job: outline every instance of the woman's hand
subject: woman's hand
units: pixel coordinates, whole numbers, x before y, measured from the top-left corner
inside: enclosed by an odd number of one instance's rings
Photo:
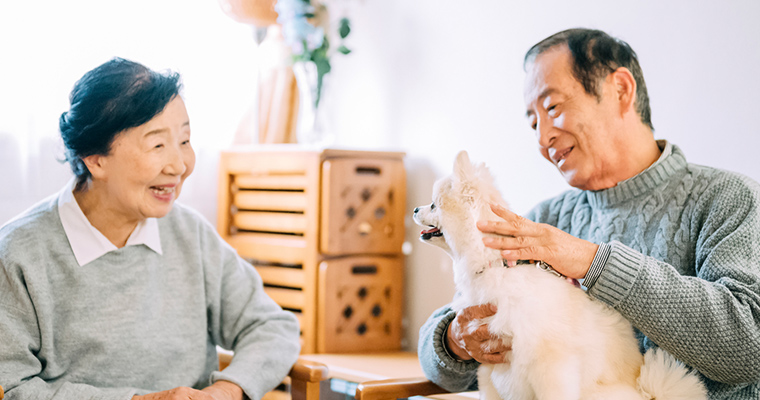
[[[491,210],[504,221],[478,221],[477,226],[482,232],[498,235],[495,237],[487,237],[482,240],[487,247],[501,250],[502,259],[507,260],[508,266],[515,266],[518,260],[541,260],[552,266],[555,270],[569,278],[579,279],[584,278],[589,269],[598,249],[598,245],[575,237],[551,225],[536,223],[518,215],[496,204],[491,204]]]
[[[233,383],[221,380],[202,390],[198,390],[186,387],[179,387],[172,389],[140,396],[134,396],[132,400],[243,400],[243,392],[241,388]]]
[[[482,319],[493,316],[496,312],[496,306],[490,305],[480,305],[466,308],[460,311],[449,326],[446,335],[447,346],[456,358],[463,360],[474,359],[481,363],[495,364],[507,362],[506,357],[507,352],[511,350],[511,344],[505,344],[502,339],[491,335],[486,324]]]

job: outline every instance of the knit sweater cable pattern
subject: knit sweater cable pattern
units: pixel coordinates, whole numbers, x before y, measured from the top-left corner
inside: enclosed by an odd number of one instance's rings
[[[681,149],[674,145],[673,153],[656,166],[613,188],[601,191],[570,190],[540,204],[526,216],[535,221],[552,225],[577,237],[596,243],[610,243],[611,252],[598,279],[588,290],[589,295],[617,310],[635,326],[642,352],[659,345],[700,373],[706,383],[711,399],[760,399],[760,285],[760,184],[737,173],[687,163]],[[476,387],[474,372],[478,364],[457,362],[442,352],[441,335],[454,313],[444,306],[430,318],[420,332],[420,356],[424,369],[430,378],[447,388],[457,391]]]

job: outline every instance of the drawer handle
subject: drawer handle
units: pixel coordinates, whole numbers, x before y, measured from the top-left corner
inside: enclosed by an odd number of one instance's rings
[[[357,275],[372,275],[377,274],[377,267],[372,265],[367,265],[369,266],[353,266],[352,269],[352,274]]]
[[[357,174],[374,175],[380,175],[382,170],[378,167],[362,166],[357,166],[355,170]]]

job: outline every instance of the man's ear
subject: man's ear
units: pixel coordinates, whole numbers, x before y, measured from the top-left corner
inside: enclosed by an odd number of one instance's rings
[[[621,114],[631,111],[635,112],[636,91],[637,87],[635,79],[630,71],[624,67],[620,67],[611,73],[612,82],[614,86],[616,97],[620,105],[620,110]]]
[[[106,160],[104,156],[97,154],[82,158],[82,160],[89,171],[93,178],[102,178],[104,175],[104,168]]]

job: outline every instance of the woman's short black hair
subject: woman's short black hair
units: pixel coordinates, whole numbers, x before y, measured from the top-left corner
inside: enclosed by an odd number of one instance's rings
[[[116,136],[125,130],[144,124],[160,113],[173,98],[179,94],[182,86],[179,74],[174,72],[159,73],[133,61],[120,58],[114,58],[86,73],[75,84],[70,94],[70,109],[60,116],[59,127],[66,150],[65,161],[69,163],[77,179],[77,189],[81,189],[83,185],[91,175],[82,159],[92,155],[107,155]]]
[[[533,61],[537,56],[548,50],[560,45],[565,45],[569,48],[573,61],[573,74],[577,81],[581,83],[587,93],[601,99],[600,84],[608,75],[620,67],[625,67],[631,72],[637,85],[635,106],[642,122],[654,131],[651,119],[651,110],[645,80],[635,52],[625,41],[613,37],[602,31],[582,28],[575,28],[559,32],[544,39],[529,49],[524,58],[524,66]]]

